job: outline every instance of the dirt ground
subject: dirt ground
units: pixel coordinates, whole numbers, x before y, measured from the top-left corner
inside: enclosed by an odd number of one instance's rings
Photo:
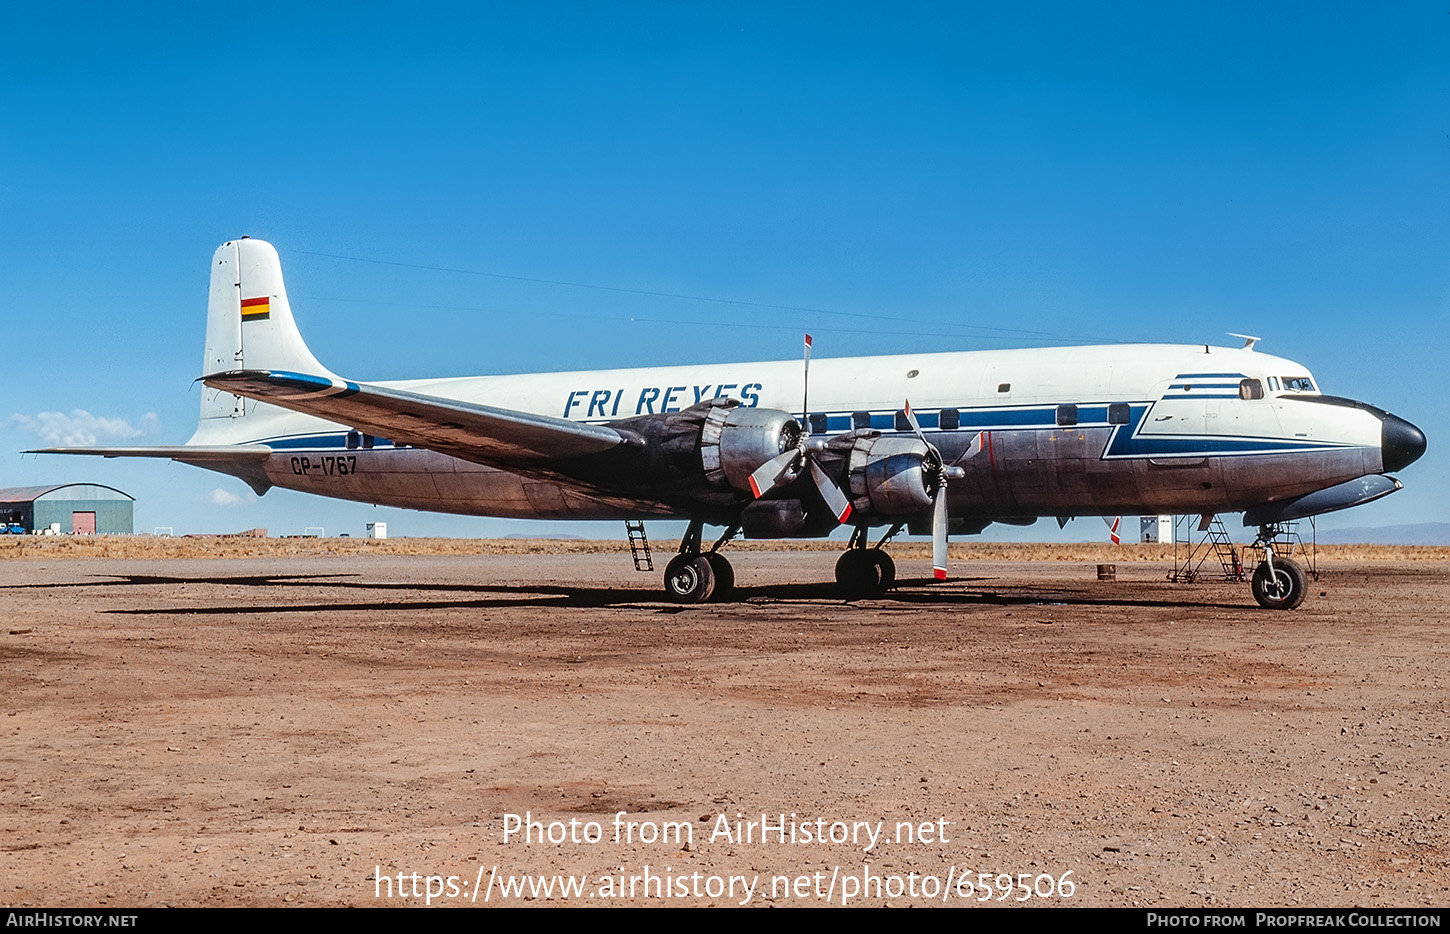
[[[903,588],[888,599],[843,603],[827,585],[834,557],[818,552],[733,551],[742,601],[687,609],[662,602],[657,575],[636,574],[621,554],[305,555],[189,559],[83,558],[45,551],[1,561],[0,882],[5,906],[661,904],[989,904],[1157,906],[1442,906],[1450,904],[1446,606],[1450,562],[1330,561],[1302,609],[1260,611],[1244,584],[1168,584],[1164,562],[1122,562],[1116,582],[1100,582],[1086,561],[966,561],[949,584],[929,587],[927,561],[902,558]]]

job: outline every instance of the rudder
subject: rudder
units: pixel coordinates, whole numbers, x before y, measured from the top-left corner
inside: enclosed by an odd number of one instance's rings
[[[270,243],[245,237],[222,244],[214,254],[211,275],[203,375],[242,369],[285,370],[318,376],[333,376],[308,349],[296,325],[285,290],[279,256]],[[201,418],[236,418],[244,415],[257,404],[207,386],[202,393]]]

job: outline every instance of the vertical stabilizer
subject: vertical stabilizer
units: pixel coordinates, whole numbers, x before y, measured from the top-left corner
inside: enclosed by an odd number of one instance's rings
[[[243,238],[223,244],[214,254],[211,275],[203,375],[241,369],[283,370],[319,376],[333,376],[308,350],[295,323],[285,289],[278,254],[269,242]],[[255,407],[256,403],[206,386],[203,391],[201,418],[239,418]]]

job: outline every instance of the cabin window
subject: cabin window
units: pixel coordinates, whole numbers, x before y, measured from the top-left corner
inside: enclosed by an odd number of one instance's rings
[[[816,434],[821,434],[826,432],[828,428],[828,421],[826,413],[813,413],[808,416],[808,421],[811,433]]]
[[[896,431],[908,431],[912,430],[909,420],[903,410],[896,410],[894,422]]]
[[[997,393],[1010,393],[1011,389],[1011,383],[1000,383],[997,388]]]
[[[852,413],[852,419],[853,427],[857,430],[863,430],[871,428],[871,416],[869,412],[860,411]]]
[[[363,434],[361,440],[361,447],[365,450],[371,450],[374,446],[374,437],[369,434]]]
[[[1282,377],[1282,383],[1285,390],[1296,392],[1314,392],[1315,388],[1309,377]]]
[[[359,445],[360,437],[359,432],[353,431],[349,431],[345,437],[346,448],[350,450],[357,449]]]
[[[959,410],[952,408],[940,410],[938,426],[941,430],[955,430],[959,428],[960,420]]]
[[[1130,404],[1124,403],[1109,404],[1108,411],[1108,418],[1109,424],[1116,425],[1125,425],[1129,423],[1131,414]]]
[[[1264,398],[1264,389],[1262,383],[1257,379],[1246,378],[1242,380],[1239,385],[1239,398],[1245,400],[1254,400]]]
[[[1059,426],[1074,426],[1078,424],[1078,407],[1074,404],[1064,404],[1058,406],[1056,412],[1056,424]]]

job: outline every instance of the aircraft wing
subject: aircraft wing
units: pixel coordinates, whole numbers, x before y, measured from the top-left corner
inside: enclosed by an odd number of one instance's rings
[[[381,437],[505,469],[532,468],[547,474],[559,461],[605,452],[633,440],[631,435],[607,427],[337,379],[283,371],[241,370],[214,374],[201,378],[207,386],[353,427]]]

